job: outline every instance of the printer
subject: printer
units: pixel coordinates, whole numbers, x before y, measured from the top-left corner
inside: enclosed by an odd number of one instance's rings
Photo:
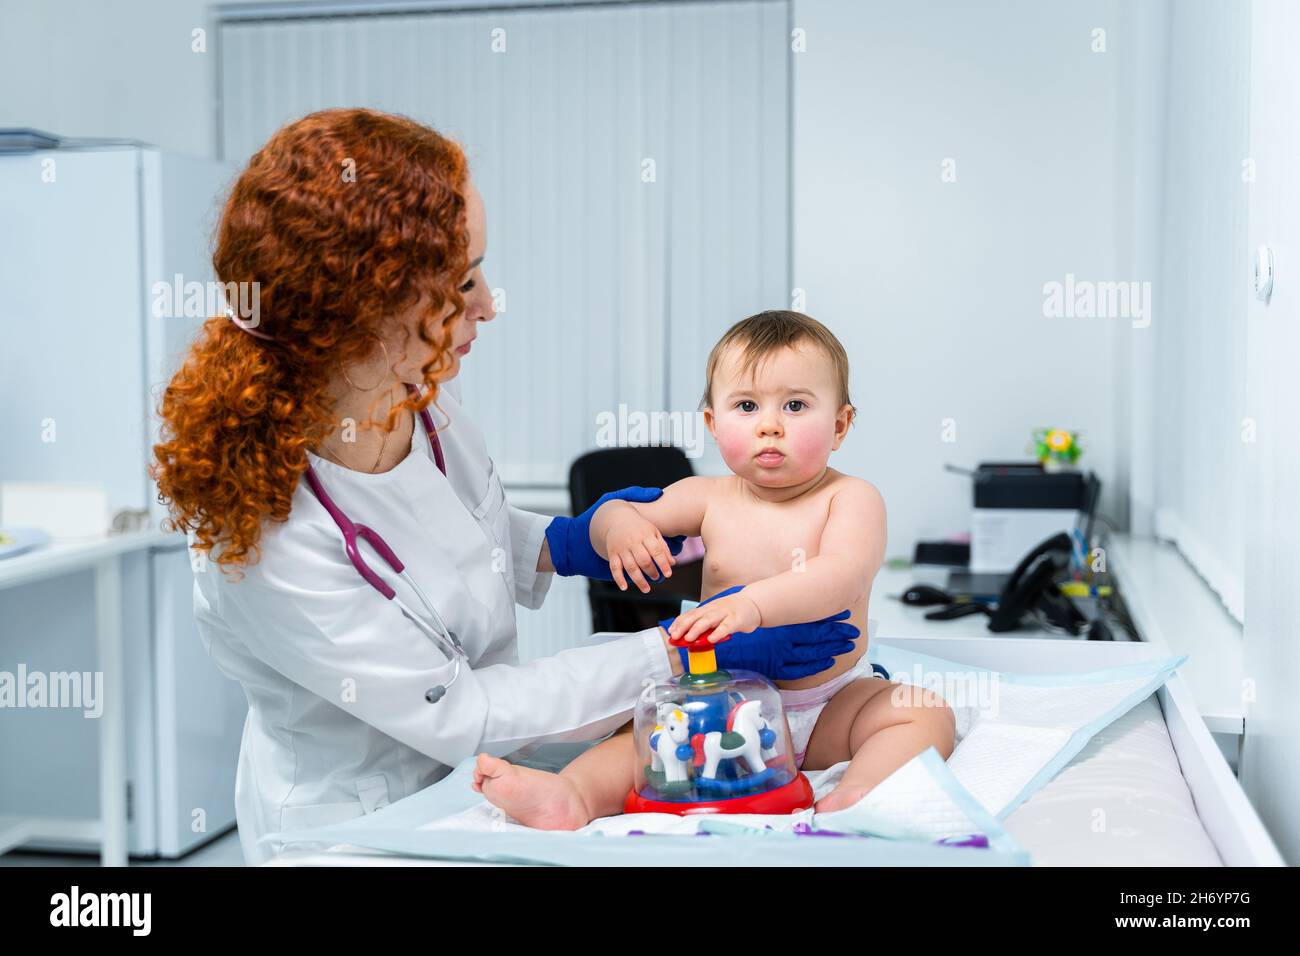
[[[1090,526],[1101,484],[1094,473],[1078,471],[1047,471],[1037,462],[1020,463],[981,463],[973,475],[973,506],[969,569],[971,573],[1009,573],[1031,549],[1055,534],[1073,530],[1083,514]]]

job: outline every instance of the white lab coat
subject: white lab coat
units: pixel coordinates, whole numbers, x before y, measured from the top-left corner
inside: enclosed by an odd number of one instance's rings
[[[519,665],[514,604],[539,607],[553,577],[535,570],[548,518],[509,507],[481,434],[460,407],[457,390],[443,386],[438,402],[447,419],[431,408],[444,449],[447,477],[436,468],[423,428],[416,422],[409,456],[386,474],[358,473],[313,456],[311,461],[330,496],[353,521],[368,525],[383,536],[465,646],[470,661],[442,701],[429,705],[424,691],[451,679],[452,666],[434,644],[359,577],[346,556],[337,527],[303,481],[296,489],[288,522],[264,528],[261,559],[235,581],[211,563],[196,573],[195,608],[200,634],[216,666],[243,685],[248,704],[236,782],[236,814],[246,862],[263,863],[281,848],[258,843],[264,835],[355,818],[428,786],[480,750],[503,756],[536,741],[594,739],[626,722],[644,678],[668,679],[671,668],[657,628]],[[419,598],[365,545],[362,553],[414,612],[424,614]]]

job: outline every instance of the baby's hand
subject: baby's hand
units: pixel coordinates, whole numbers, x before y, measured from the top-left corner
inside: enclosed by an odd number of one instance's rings
[[[712,629],[708,641],[715,643],[733,633],[746,633],[761,626],[761,613],[758,606],[741,591],[699,606],[677,617],[669,630],[670,638],[682,637],[689,642]]]
[[[676,562],[657,527],[632,509],[619,510],[606,535],[605,546],[612,576],[621,590],[627,590],[626,573],[643,593],[649,593],[650,587],[645,575],[652,578],[671,577],[671,566]]]

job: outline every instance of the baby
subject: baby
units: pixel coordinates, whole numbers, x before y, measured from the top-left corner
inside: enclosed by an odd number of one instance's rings
[[[833,334],[816,320],[796,312],[764,312],[735,324],[712,349],[707,366],[703,417],[733,475],[725,477],[689,477],[669,486],[658,500],[646,504],[612,501],[599,508],[590,525],[592,545],[610,564],[615,581],[626,590],[625,575],[646,592],[646,576],[672,575],[665,536],[701,535],[705,546],[702,593],[710,596],[738,584],[745,588],[678,616],[668,632],[692,641],[712,629],[711,641],[732,633],[738,642],[756,628],[815,621],[849,609],[849,622],[865,633],[872,580],[883,561],[886,533],[884,500],[872,484],[828,468],[828,457],[844,440],[855,411],[849,400],[847,354]],[[954,746],[954,713],[933,693],[873,676],[865,637],[826,670],[797,680],[778,680],[798,765],[820,770],[850,760],[839,785],[815,804],[819,813],[850,807],[888,775],[931,745],[947,759]],[[552,775],[486,755],[478,756],[473,787],[519,822],[540,829],[577,829],[595,818],[619,813],[632,784],[636,757],[633,739],[628,726]]]

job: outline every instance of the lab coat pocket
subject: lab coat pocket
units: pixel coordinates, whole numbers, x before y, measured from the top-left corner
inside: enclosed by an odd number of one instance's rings
[[[390,797],[386,775],[378,774],[360,779],[355,783],[359,799],[352,801],[318,804],[296,807],[284,807],[281,812],[281,831],[297,831],[342,822],[363,816],[389,805]]]
[[[489,457],[486,490],[481,501],[475,507],[472,512],[473,516],[481,522],[488,520],[488,524],[498,510],[502,509],[505,503],[504,491],[493,462]]]
[[[503,550],[507,560],[510,554],[509,525],[509,516],[503,487],[493,462],[489,459],[487,490],[482,500],[473,510],[472,514],[491,538],[493,546]],[[507,569],[497,568],[503,571]]]

